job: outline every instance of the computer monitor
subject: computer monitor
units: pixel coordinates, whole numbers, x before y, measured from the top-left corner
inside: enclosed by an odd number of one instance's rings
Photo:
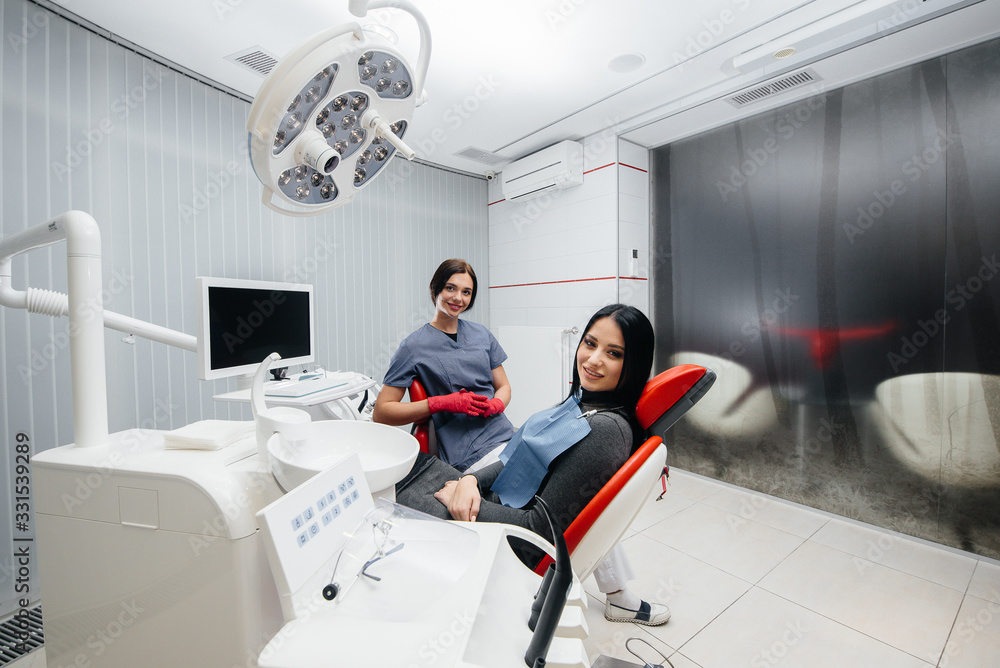
[[[198,344],[199,378],[208,380],[254,373],[261,362],[272,352],[278,352],[283,359],[273,364],[275,368],[308,363],[315,361],[315,339],[313,285],[210,277],[197,277],[198,311]]]

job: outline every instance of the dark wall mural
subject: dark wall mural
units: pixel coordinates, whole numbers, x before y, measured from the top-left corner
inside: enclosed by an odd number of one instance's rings
[[[661,345],[656,366],[694,361],[714,368],[720,377],[714,388],[674,431],[670,458],[673,465],[842,515],[992,557],[1000,557],[1000,125],[1000,41],[993,41],[837,90],[820,92],[804,100],[654,151],[654,315]]]

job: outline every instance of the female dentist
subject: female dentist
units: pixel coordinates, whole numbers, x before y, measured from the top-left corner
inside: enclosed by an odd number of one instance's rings
[[[432,321],[407,336],[393,355],[374,409],[373,421],[395,426],[405,425],[431,416],[434,423],[440,458],[459,470],[477,469],[495,460],[502,446],[512,437],[514,430],[503,412],[511,399],[511,388],[502,364],[508,357],[496,339],[484,326],[462,320],[458,316],[474,306],[478,285],[474,269],[462,259],[450,259],[440,263],[428,286],[435,311]],[[420,380],[428,394],[428,399],[416,402],[401,402],[402,398],[414,379]]]

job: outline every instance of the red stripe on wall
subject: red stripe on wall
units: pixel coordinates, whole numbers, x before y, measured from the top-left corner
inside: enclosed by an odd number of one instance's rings
[[[504,199],[498,200],[494,202],[489,203],[488,206],[491,206],[498,203],[506,201],[505,198]]]
[[[503,288],[532,286],[558,284],[593,281],[613,280],[617,277],[611,276],[607,277],[588,278],[580,279],[575,279],[552,281],[517,284],[494,286],[490,286],[490,289]]]
[[[644,169],[625,163],[621,162],[620,165],[631,168],[644,173],[648,173],[646,169]]]
[[[598,170],[608,167],[612,166],[617,163],[612,162],[602,166],[588,170],[583,172],[585,175]]]
[[[618,278],[625,280],[635,280],[644,281],[648,280],[648,278],[642,277],[631,277],[623,276]]]

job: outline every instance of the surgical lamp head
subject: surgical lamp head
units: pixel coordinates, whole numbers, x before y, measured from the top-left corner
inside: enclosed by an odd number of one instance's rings
[[[423,100],[422,88],[430,52],[430,33],[422,14],[406,0],[386,0],[371,3],[370,7],[397,7],[413,15],[420,30],[421,44],[417,67],[413,69],[386,38],[351,23],[319,33],[291,51],[269,73],[251,107],[247,126],[249,150],[253,169],[264,187],[263,204],[290,217],[320,214],[347,203],[380,172],[398,151],[411,160],[416,155],[402,140],[411,123],[415,106]],[[360,17],[368,11],[369,3],[352,1],[350,10]]]

